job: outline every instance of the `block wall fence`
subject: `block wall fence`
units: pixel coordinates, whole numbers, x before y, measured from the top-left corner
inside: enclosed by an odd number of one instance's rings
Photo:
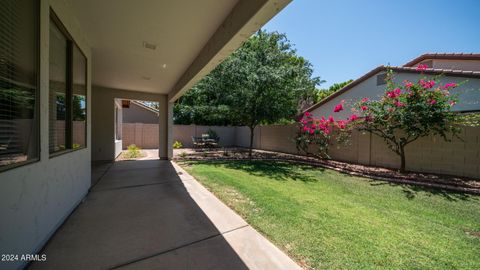
[[[422,138],[406,146],[406,170],[473,177],[480,178],[480,127],[463,127],[460,136],[462,140],[455,138],[450,142],[446,142],[439,136],[431,136]],[[380,137],[366,133],[354,131],[349,145],[345,146],[331,145],[330,150],[330,156],[335,160],[391,168],[398,168],[400,163],[399,157],[391,151]],[[173,132],[174,140],[180,141],[184,147],[192,147],[192,136],[200,136],[210,128],[216,131],[220,138],[220,145],[224,147],[240,146],[238,147],[248,147],[250,135],[248,127],[231,127],[184,125],[174,125]],[[255,129],[253,148],[294,154],[299,154],[296,148],[294,140],[296,133],[296,125],[271,125],[267,126],[260,126]],[[123,148],[131,144],[135,144],[143,148],[158,148],[158,125],[152,124],[127,124],[123,123]]]

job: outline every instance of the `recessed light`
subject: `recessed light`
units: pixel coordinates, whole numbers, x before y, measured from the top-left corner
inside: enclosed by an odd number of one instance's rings
[[[162,67],[165,68],[168,66],[165,64],[164,63]]]
[[[155,50],[157,46],[157,45],[144,41],[143,44],[144,48],[151,49],[151,50]]]

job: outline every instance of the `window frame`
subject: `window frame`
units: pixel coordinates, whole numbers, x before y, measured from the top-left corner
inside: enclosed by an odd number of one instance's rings
[[[66,79],[67,87],[65,95],[66,118],[65,123],[65,149],[51,153],[50,152],[50,143],[47,151],[49,151],[49,157],[52,158],[76,151],[86,149],[88,148],[88,105],[88,59],[83,51],[52,8],[49,11],[50,15],[50,20],[66,38],[67,44],[67,55]],[[85,112],[86,116],[85,123],[85,144],[82,146],[77,148],[73,148],[73,108],[72,104],[73,98],[73,52],[75,46],[85,59],[85,65],[84,69],[85,75]],[[48,138],[50,135],[50,127],[49,132]],[[50,107],[50,100],[48,105]],[[48,90],[50,91],[50,86]]]
[[[40,78],[40,70],[41,66],[40,61],[41,56],[40,39],[41,26],[40,1],[34,1],[34,22],[35,24],[33,28],[35,33],[34,34],[35,58],[34,56],[35,68],[35,90],[34,115],[33,122],[35,126],[36,136],[35,141],[36,139],[36,157],[28,160],[14,163],[8,165],[0,166],[0,173],[23,166],[28,165],[39,162],[41,159],[41,126],[40,104],[41,96],[40,85],[41,87]]]

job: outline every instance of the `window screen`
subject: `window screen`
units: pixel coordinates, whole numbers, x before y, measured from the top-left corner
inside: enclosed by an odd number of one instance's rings
[[[0,5],[0,170],[32,160],[38,159],[39,151],[38,112],[38,85],[37,81],[38,67],[38,11],[37,0],[1,0]]]
[[[49,73],[50,79],[49,83],[50,87],[49,92],[49,152],[52,153],[64,150],[66,149],[67,129],[66,123],[67,115],[67,45],[67,39],[52,20],[50,26]]]
[[[73,147],[74,149],[84,147],[86,146],[86,90],[86,68],[87,62],[85,57],[80,50],[75,44],[73,47],[72,67],[73,69],[72,75],[73,74],[72,109],[73,125],[72,123]]]

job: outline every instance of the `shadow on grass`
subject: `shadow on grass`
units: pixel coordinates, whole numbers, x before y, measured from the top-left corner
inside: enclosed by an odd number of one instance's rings
[[[262,177],[267,177],[279,181],[285,181],[290,180],[306,182],[316,182],[318,181],[317,177],[303,173],[300,171],[314,169],[317,171],[324,171],[324,168],[314,167],[308,165],[291,163],[292,162],[279,161],[237,160],[233,160],[231,161],[193,161],[192,164],[205,164],[217,166],[222,166],[229,169],[233,169],[243,171],[252,175]]]
[[[433,196],[439,196],[449,201],[455,201],[464,200],[466,201],[480,199],[477,196],[455,191],[445,190],[438,188],[429,187],[413,185],[409,184],[403,184],[384,181],[369,179],[370,185],[373,186],[381,186],[388,185],[394,187],[401,187],[404,194],[407,199],[412,200],[416,198],[419,194],[423,194],[428,197]]]

